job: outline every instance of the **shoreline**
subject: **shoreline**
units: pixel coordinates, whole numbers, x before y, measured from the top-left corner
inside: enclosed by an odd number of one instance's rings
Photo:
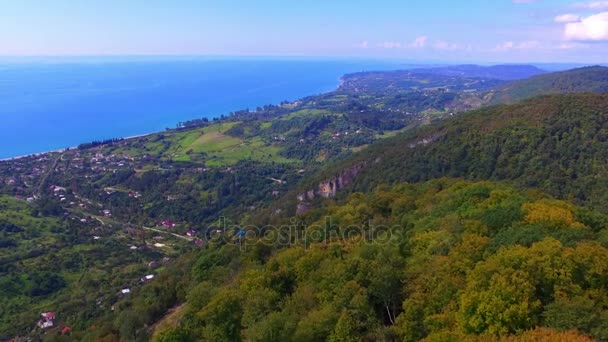
[[[0,158],[0,163],[2,162],[13,161],[26,158],[40,156],[53,153],[62,153],[68,150],[76,149],[79,147],[77,146],[68,147],[59,149],[33,153],[11,157],[4,158]],[[303,96],[291,101],[292,102],[298,101],[307,97],[314,96],[319,96],[323,95],[328,94],[337,90],[343,85],[344,81],[344,77],[350,73],[348,73],[343,75],[338,78],[338,84],[331,90],[324,92],[320,92],[316,94],[310,95],[303,95]],[[169,130],[163,130],[165,131],[160,131],[138,134],[121,138],[116,138],[114,139],[129,140],[149,136],[155,134],[160,134]],[[221,114],[216,117],[218,118],[226,114]],[[84,142],[80,144],[85,144],[88,142]],[[210,118],[211,121],[214,118]],[[197,118],[193,118],[193,120]]]
[[[32,157],[40,156],[53,153],[61,153],[65,152],[69,150],[78,149],[78,145],[65,148],[34,153],[12,157],[4,158],[0,158],[0,162],[11,161],[25,158]],[[160,130],[159,132],[155,132],[139,134],[121,138],[115,138],[122,141],[139,138],[161,133]]]

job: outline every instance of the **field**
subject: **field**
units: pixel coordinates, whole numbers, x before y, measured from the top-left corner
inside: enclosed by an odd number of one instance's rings
[[[119,146],[106,149],[106,153],[137,155],[148,154],[158,156],[162,159],[178,162],[204,162],[207,167],[223,167],[233,165],[239,161],[248,159],[263,162],[289,163],[293,161],[280,155],[281,147],[264,143],[260,137],[248,139],[243,139],[225,134],[229,130],[241,122],[225,122],[210,125],[206,127],[183,132],[175,132],[156,134],[141,138],[135,143],[129,141],[128,145],[124,143]],[[266,124],[262,129],[267,129],[271,126]]]

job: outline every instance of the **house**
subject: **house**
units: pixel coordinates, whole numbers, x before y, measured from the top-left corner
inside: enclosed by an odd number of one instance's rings
[[[159,265],[160,264],[156,261],[152,261],[148,263],[148,267],[153,268],[157,268]]]
[[[42,318],[49,320],[55,320],[56,316],[57,315],[53,312],[46,312],[41,314]]]
[[[46,313],[41,313],[41,319],[38,321],[37,326],[42,329],[53,327],[56,316],[57,315],[53,312],[44,312]]]
[[[196,235],[196,231],[192,229],[190,229],[186,232],[186,236],[191,237],[195,236]]]
[[[167,228],[172,228],[176,226],[176,224],[169,220],[165,220],[161,222],[161,226],[162,225]]]
[[[103,215],[106,217],[110,217],[111,215],[111,211],[107,209],[103,210]]]
[[[133,192],[131,191],[128,193],[129,197],[136,198],[140,198],[141,196],[142,195],[138,192]]]
[[[70,332],[71,330],[72,329],[68,326],[65,326],[61,331],[61,335],[64,335]]]
[[[123,294],[128,294],[132,291],[128,288],[124,288],[126,289],[122,289],[121,292]]]
[[[141,281],[144,282],[152,280],[154,277],[154,275],[152,274],[148,275],[144,276],[146,277],[141,278]]]

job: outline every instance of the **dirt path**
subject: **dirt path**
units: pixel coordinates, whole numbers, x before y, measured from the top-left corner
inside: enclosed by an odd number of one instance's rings
[[[42,190],[43,187],[51,173],[53,172],[57,165],[59,161],[62,157],[64,153],[60,153],[53,159],[49,168],[41,179],[39,185],[35,194],[39,197],[41,196]]]
[[[194,238],[177,234],[169,232],[154,228],[146,227],[142,227],[142,229],[153,231],[163,234],[169,234],[181,239],[188,241],[193,241],[194,239]]]

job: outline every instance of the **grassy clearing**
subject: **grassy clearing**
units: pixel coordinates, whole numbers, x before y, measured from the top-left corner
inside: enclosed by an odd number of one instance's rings
[[[280,120],[288,120],[292,119],[296,117],[300,117],[304,116],[306,117],[322,115],[330,115],[331,113],[327,111],[323,110],[313,109],[303,109],[298,111],[297,111],[285,116],[281,117]]]
[[[225,133],[240,122],[226,122],[224,123],[214,123],[209,126],[193,130],[178,132],[165,132],[138,138],[104,149],[104,153],[111,154],[127,154],[133,156],[147,154],[154,155],[166,160],[172,160],[178,162],[205,162],[206,166],[213,167],[223,167],[233,165],[242,160],[248,159],[266,162],[288,163],[294,161],[280,156],[281,147],[266,144],[258,137],[246,140],[228,135]],[[315,110],[304,110],[294,113],[296,116],[303,115],[319,115],[326,112]],[[263,122],[260,127],[264,129],[271,127],[272,122]],[[138,170],[142,172],[147,170]]]
[[[170,141],[172,147],[165,153],[165,157],[177,161],[204,161],[207,166],[212,167],[223,167],[233,165],[242,160],[249,159],[259,161],[285,163],[293,161],[279,155],[281,148],[277,146],[267,145],[259,138],[245,140],[235,137],[227,135],[226,132],[240,122],[230,122],[228,123],[216,124],[203,128],[188,132],[178,133],[171,137],[167,137]],[[266,126],[269,127],[270,123],[269,121]]]

